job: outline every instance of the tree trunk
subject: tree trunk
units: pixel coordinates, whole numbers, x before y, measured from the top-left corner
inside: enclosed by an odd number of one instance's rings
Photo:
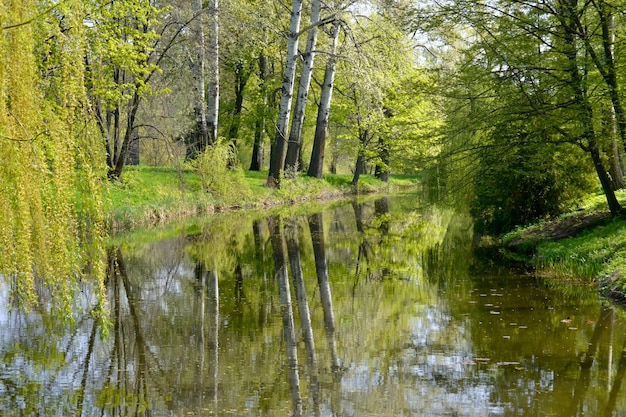
[[[120,179],[122,175],[125,166],[129,151],[129,147],[133,136],[133,132],[135,129],[135,121],[141,98],[136,92],[129,103],[130,108],[123,138],[116,140],[116,152],[113,163],[113,167],[109,167],[108,178]],[[120,130],[119,126],[116,130]],[[118,144],[121,145],[118,149]]]
[[[315,51],[317,40],[317,30],[316,26],[320,20],[321,6],[321,0],[313,0],[311,7],[311,14],[310,18],[311,24],[308,34],[306,49],[303,55],[303,60],[298,90],[289,138],[286,156],[285,165],[289,172],[295,172],[298,167],[302,168],[299,161],[302,141],[301,137],[309,91],[315,56]]]
[[[595,140],[592,140],[589,146],[589,151],[604,192],[611,214],[615,216],[622,214],[623,210],[619,202],[616,197],[610,178],[608,175],[603,162],[601,156],[598,146]]]
[[[622,144],[626,148],[626,118],[619,91],[617,76],[617,72],[614,57],[615,30],[614,23],[614,16],[606,11],[604,7],[606,6],[605,2],[601,0],[598,7],[601,20],[603,44],[604,50],[604,59],[607,70],[604,78],[609,88],[609,92],[613,108],[613,112],[614,120],[617,125]],[[624,183],[623,172],[619,182],[623,189]]]
[[[206,147],[208,143],[208,131],[206,109],[206,64],[205,59],[206,49],[206,45],[204,29],[204,13],[202,0],[194,0],[192,5],[195,18],[192,27],[196,37],[196,45],[195,55],[189,57],[194,80],[193,87],[194,111],[194,116],[196,124],[192,141],[188,145],[187,156],[192,159],[198,152],[202,152]]]
[[[339,21],[335,21],[331,30],[332,44],[331,51],[326,66],[318,110],[313,146],[307,175],[313,177],[322,179],[327,130],[329,122],[330,110],[336,66],[336,51],[338,43],[340,26]]]
[[[140,142],[138,130],[134,128],[129,147],[127,162],[128,165],[140,165]]]
[[[260,81],[259,85],[261,93],[261,100],[257,107],[255,124],[254,143],[250,168],[251,171],[260,171],[263,169],[264,157],[264,146],[265,124],[265,109],[268,102],[267,89],[268,60],[266,55],[261,53],[259,60],[259,75]]]
[[[386,140],[381,136],[379,139],[379,155],[380,161],[376,164],[375,171],[375,176],[379,179],[384,182],[388,182],[389,176],[389,146]]]
[[[360,133],[360,147],[357,159],[355,166],[354,175],[352,181],[352,186],[356,187],[358,183],[360,176],[366,172],[366,168],[364,151],[366,147],[369,140],[368,138],[369,134],[368,130],[365,130]]]
[[[354,176],[353,177],[352,182],[352,186],[357,186],[359,180],[361,175],[365,173],[366,168],[365,163],[365,158],[362,152],[359,152],[355,166]]]
[[[280,299],[284,336],[286,345],[288,370],[290,382],[294,416],[302,416],[302,400],[301,396],[298,366],[297,344],[296,337],[290,287],[288,278],[287,267],[282,226],[280,217],[274,216],[267,219],[270,230],[270,238],[275,266],[278,287]]]
[[[239,63],[235,70],[235,101],[233,111],[233,119],[229,130],[228,137],[235,145],[237,139],[241,121],[241,114],[243,109],[244,91],[250,75],[249,71],[243,69],[243,64]]]
[[[601,157],[600,150],[597,142],[593,125],[593,114],[591,105],[588,100],[586,93],[584,80],[580,71],[576,41],[577,31],[577,16],[578,0],[567,0],[561,4],[560,3],[562,15],[561,25],[563,30],[563,37],[565,44],[565,54],[569,64],[567,70],[571,78],[570,85],[573,91],[573,101],[580,109],[580,121],[584,130],[584,138],[588,143],[584,147],[590,154],[608,204],[609,209],[612,215],[619,215],[623,211],[615,195],[614,190]]]
[[[618,128],[615,114],[614,107],[611,107],[609,116],[607,122],[607,135],[609,138],[609,148],[607,153],[609,160],[609,172],[614,190],[626,188],[626,182],[624,178],[624,169],[621,149],[618,143]]]
[[[271,148],[269,173],[267,180],[267,186],[274,188],[279,186],[280,174],[284,167],[285,151],[287,135],[287,128],[290,115],[297,60],[299,32],[303,0],[293,0],[291,17],[290,30],[288,37],[288,46],[286,60],[285,71],[283,79],[282,92],[274,141]]]
[[[335,336],[335,322],[331,292],[328,275],[328,269],[325,251],[324,230],[322,213],[317,213],[308,217],[309,228],[312,240],[318,284],[320,289],[320,297],[322,304],[324,315],[324,321],[326,330],[328,346],[331,353],[331,365],[333,371],[339,370],[341,365],[338,357]]]
[[[219,35],[218,0],[212,0],[209,7],[210,28],[209,37],[210,41],[208,49],[208,90],[207,113],[208,143],[210,145],[216,143],[218,137],[219,107],[219,101],[220,97],[219,88]]]

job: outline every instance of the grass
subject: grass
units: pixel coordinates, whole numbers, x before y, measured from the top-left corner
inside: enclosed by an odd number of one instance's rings
[[[516,255],[523,254],[531,255],[526,259],[531,261],[542,274],[559,279],[579,279],[599,286],[603,292],[621,301],[625,301],[626,285],[626,218],[610,218],[603,195],[594,194],[582,201],[576,209],[556,219],[544,220],[516,230],[503,237],[503,244]],[[626,204],[626,191],[616,193],[622,205]]]
[[[127,166],[121,181],[108,183],[105,187],[106,212],[110,229],[114,231],[161,223],[194,215],[235,209],[260,208],[294,204],[298,202],[332,198],[358,193],[382,193],[418,187],[420,177],[406,175],[398,176],[392,175],[388,183],[382,182],[370,175],[362,175],[356,190],[351,186],[352,177],[348,175],[325,175],[323,179],[316,179],[299,174],[295,179],[282,179],[280,189],[272,189],[265,186],[267,172],[245,171],[243,177],[239,174],[226,174],[232,177],[224,178],[225,183],[232,185],[228,192],[228,197],[215,192],[207,191],[200,176],[193,169],[178,169],[165,167]]]

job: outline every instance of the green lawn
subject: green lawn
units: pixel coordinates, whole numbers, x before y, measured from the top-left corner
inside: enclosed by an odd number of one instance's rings
[[[266,207],[312,200],[338,197],[354,193],[367,193],[388,192],[417,187],[420,177],[413,175],[391,176],[389,183],[384,183],[370,175],[363,175],[356,191],[351,185],[352,176],[348,175],[325,175],[323,179],[314,179],[301,174],[294,179],[282,179],[281,189],[272,189],[265,186],[267,172],[256,172],[250,171],[230,173],[223,179],[225,187],[215,187],[215,192],[203,184],[203,180],[194,170],[143,166],[127,166],[121,181],[108,183],[104,190],[106,204],[105,208],[109,224],[114,229],[128,229],[141,225],[147,225],[201,213],[211,213],[217,210]]]

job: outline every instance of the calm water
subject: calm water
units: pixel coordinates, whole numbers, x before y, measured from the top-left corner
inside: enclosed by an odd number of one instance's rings
[[[471,253],[470,220],[447,209],[432,207],[414,212],[411,197],[340,204],[313,212],[269,217],[234,214],[118,240],[108,251],[109,273],[107,284],[111,322],[108,338],[103,336],[101,326],[85,314],[70,328],[49,315],[8,311],[8,285],[0,287],[0,416],[206,416],[626,416],[626,387],[622,389],[626,364],[624,312],[612,308],[591,289],[551,285]],[[78,300],[87,305],[93,298],[85,287]]]

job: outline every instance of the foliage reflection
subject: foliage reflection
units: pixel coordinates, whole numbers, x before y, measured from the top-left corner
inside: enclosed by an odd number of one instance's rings
[[[621,387],[626,370],[624,314],[598,301],[593,292],[563,292],[497,264],[472,257],[469,221],[447,209],[431,208],[418,211],[408,208],[411,200],[385,198],[337,206],[323,212],[250,218],[238,215],[211,218],[208,222],[189,225],[168,238],[149,243],[128,239],[109,249],[106,286],[112,319],[108,339],[97,322],[87,315],[73,326],[39,312],[0,311],[0,412],[6,415],[205,415],[326,416],[419,414],[424,415],[588,415],[609,416],[625,412],[626,404]],[[9,293],[5,285],[0,294],[5,301]]]

